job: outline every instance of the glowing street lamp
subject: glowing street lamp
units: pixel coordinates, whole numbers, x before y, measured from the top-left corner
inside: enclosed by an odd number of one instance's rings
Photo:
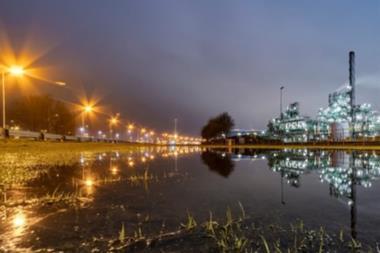
[[[93,107],[92,105],[84,105],[82,109],[82,115],[81,113],[82,121],[82,130],[83,128],[82,134],[84,134],[85,130],[84,132],[85,128],[85,118],[86,114],[88,114],[92,112],[94,108]]]
[[[131,134],[134,128],[134,125],[132,124],[128,124],[127,127],[127,133],[129,137],[129,140],[132,141],[132,135]]]
[[[109,120],[110,129],[112,132],[112,126],[116,126],[119,122],[119,120],[117,116],[112,116]]]
[[[9,68],[9,73],[15,76],[22,76],[24,73],[24,68],[20,66],[13,66]]]
[[[94,185],[94,181],[90,178],[87,178],[84,182],[85,186],[88,187],[92,187]]]
[[[2,80],[2,100],[3,114],[2,125],[4,130],[6,127],[6,105],[5,86],[5,77],[6,73],[9,73],[10,75],[17,76],[22,76],[24,73],[25,72],[23,67],[19,66],[13,66],[9,68],[5,68],[3,67],[1,72]]]
[[[87,105],[84,107],[84,111],[87,113],[89,113],[93,111],[93,107],[91,105]]]
[[[119,114],[116,114],[116,116],[111,116],[111,118],[109,120],[109,126],[110,136],[112,139],[113,131],[113,126],[117,126],[119,122]]]
[[[150,131],[149,133],[150,137],[150,142],[153,143],[154,142],[153,138],[155,134],[155,132],[154,131]]]

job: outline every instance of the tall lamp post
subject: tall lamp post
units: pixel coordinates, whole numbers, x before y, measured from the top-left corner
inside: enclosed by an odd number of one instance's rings
[[[113,138],[113,126],[116,126],[118,124],[119,120],[119,114],[116,114],[116,116],[112,116],[109,120],[109,130],[111,141]]]
[[[6,103],[5,84],[5,77],[6,73],[8,73],[14,76],[21,76],[24,74],[24,70],[23,67],[17,66],[13,66],[9,68],[7,68],[3,67],[1,72],[2,82],[2,125],[4,132],[6,128]]]
[[[140,136],[141,142],[145,142],[144,139],[145,141],[144,135],[145,137],[146,129],[144,128],[143,127],[140,131]],[[142,139],[141,137],[142,135]]]
[[[130,142],[132,142],[132,134],[134,127],[134,125],[132,124],[128,124],[127,128],[127,132],[129,139]]]
[[[84,135],[85,131],[85,116],[92,112],[93,111],[93,107],[90,105],[85,105],[84,107],[83,105],[83,110],[81,115],[82,119],[82,135]]]

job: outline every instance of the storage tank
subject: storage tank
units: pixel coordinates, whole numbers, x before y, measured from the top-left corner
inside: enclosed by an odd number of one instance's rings
[[[336,151],[338,152],[333,152],[331,156],[331,165],[332,167],[341,168],[349,168],[350,164],[350,159],[351,155],[345,152],[341,151]]]
[[[335,122],[330,125],[331,132],[331,136],[334,141],[342,141],[350,138],[351,136],[351,134],[348,122]]]

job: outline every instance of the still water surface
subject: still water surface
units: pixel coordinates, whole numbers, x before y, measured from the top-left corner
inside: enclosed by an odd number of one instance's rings
[[[244,207],[245,211],[263,223],[289,224],[301,218],[307,227],[316,228],[323,226],[330,231],[336,232],[343,228],[355,238],[368,243],[373,244],[380,239],[380,184],[377,180],[380,176],[380,157],[374,152],[361,152],[294,150],[268,151],[258,150],[203,150],[195,147],[185,148],[138,149],[128,152],[93,153],[89,152],[75,154],[75,160],[61,165],[27,164],[29,176],[19,180],[19,174],[3,176],[2,188],[0,235],[0,243],[3,250],[48,249],[64,249],[73,250],[97,240],[117,237],[123,224],[128,235],[141,229],[146,236],[152,236],[163,231],[175,231],[190,212],[198,220],[207,220],[210,211],[217,217],[224,216],[227,208],[238,211],[240,202]]]

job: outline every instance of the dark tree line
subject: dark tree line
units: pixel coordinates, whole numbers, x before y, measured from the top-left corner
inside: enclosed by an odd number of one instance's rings
[[[232,128],[234,126],[234,122],[230,115],[226,112],[223,113],[213,118],[209,119],[208,123],[202,128],[201,132],[202,138],[209,140],[224,134],[226,135]]]
[[[48,95],[35,95],[31,96],[27,96],[21,97],[13,101],[8,108],[8,118],[11,125],[17,125],[26,130],[37,131],[46,131],[50,133],[65,134],[71,135],[75,133],[75,115],[68,105],[60,101],[54,99]]]

